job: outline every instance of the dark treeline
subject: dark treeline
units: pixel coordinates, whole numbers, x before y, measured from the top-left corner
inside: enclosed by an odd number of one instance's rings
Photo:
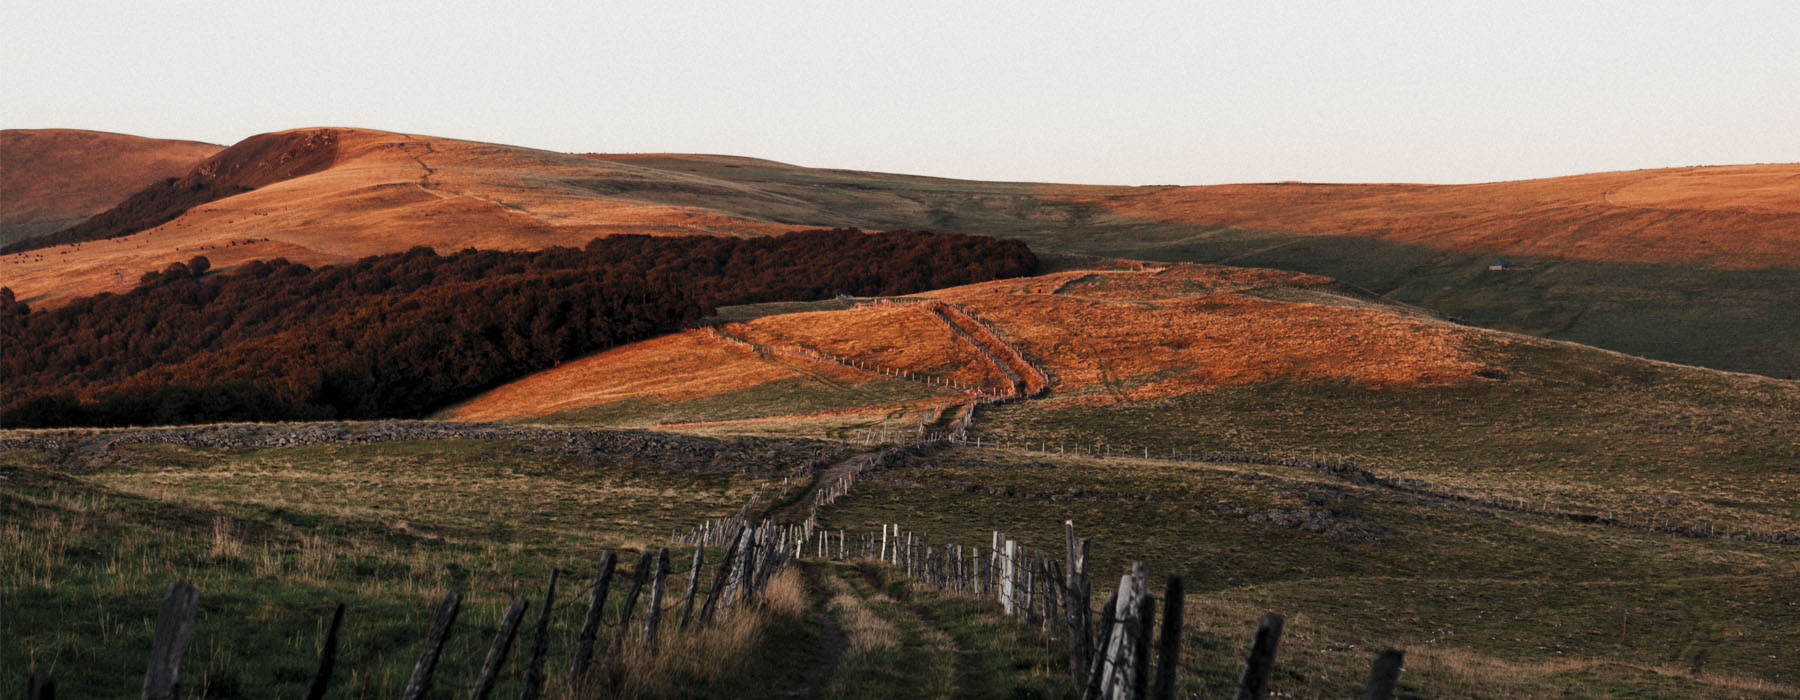
[[[666,332],[710,314],[716,306],[767,301],[825,299],[837,294],[892,295],[1033,273],[1036,258],[1020,241],[906,231],[871,234],[840,228],[762,238],[616,236],[596,239],[584,249],[555,248],[534,252],[465,251],[442,257],[426,247],[317,269],[284,260],[257,261],[210,274],[205,257],[147,274],[131,292],[88,297],[55,310],[31,311],[0,288],[5,398],[0,424],[6,427],[138,425],[247,420],[338,419],[421,416],[501,383],[604,348]]]

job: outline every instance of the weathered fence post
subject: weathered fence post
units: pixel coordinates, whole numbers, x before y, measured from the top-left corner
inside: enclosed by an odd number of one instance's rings
[[[555,590],[560,573],[559,569],[553,567],[545,593],[544,600],[534,632],[531,657],[524,672],[520,696],[520,700],[536,700],[542,692],[545,679],[543,670],[548,647],[548,628],[552,620]]]
[[[1141,700],[1147,696],[1150,674],[1150,661],[1154,630],[1156,598],[1147,594],[1140,599],[1140,606],[1137,616],[1137,627],[1138,635],[1135,645],[1135,665],[1132,692],[1129,697],[1133,700]]]
[[[1403,662],[1404,654],[1402,650],[1389,648],[1381,651],[1374,662],[1369,680],[1365,690],[1364,700],[1388,700],[1392,697]]]
[[[1018,613],[1015,604],[1014,577],[1017,569],[1014,563],[1017,556],[1017,542],[1009,539],[1004,542],[1004,549],[1000,561],[1001,566],[999,590],[998,596],[1005,612],[1008,616],[1017,617]]]
[[[334,670],[340,629],[346,607],[344,603],[338,602],[321,648],[319,663],[306,695],[307,700],[322,700]]]
[[[518,626],[528,606],[528,600],[522,596],[516,596],[508,610],[504,613],[499,627],[491,644],[476,681],[468,696],[470,700],[484,700],[490,695],[517,635]]]
[[[699,589],[698,584],[702,569],[703,561],[703,547],[695,546],[693,554],[693,559],[682,606],[682,612],[679,627],[684,630],[689,626],[696,597]]]
[[[589,604],[577,640],[577,644],[571,664],[568,683],[571,688],[579,688],[586,674],[599,628],[602,621],[604,606],[616,565],[616,552],[609,549],[602,552],[589,597]]]
[[[197,606],[198,590],[184,581],[169,584],[155,623],[153,646],[142,689],[142,699],[147,700],[175,700],[178,696],[182,660],[189,642]]]
[[[744,534],[744,526],[740,526],[736,534],[732,539],[723,557],[717,570],[706,601],[702,608],[700,621],[702,625],[708,624],[711,620],[717,604],[723,594],[736,558],[736,553]]]
[[[37,674],[33,674],[28,677],[26,700],[54,700],[55,694],[55,683],[53,679],[47,676],[41,676]]]
[[[1155,683],[1150,696],[1151,700],[1169,700],[1173,698],[1176,674],[1179,665],[1180,649],[1184,618],[1184,581],[1179,575],[1169,575],[1166,582],[1164,608]]]
[[[620,612],[619,623],[609,647],[609,656],[613,651],[622,649],[638,597],[649,576],[654,554],[647,550],[642,553],[633,570],[633,579]]]
[[[1070,667],[1075,687],[1084,688],[1088,686],[1089,674],[1092,664],[1091,614],[1089,608],[1091,601],[1091,591],[1085,568],[1090,543],[1084,539],[1078,541],[1075,536],[1072,521],[1065,521],[1065,536],[1067,551],[1067,563],[1064,610],[1067,617]]]
[[[1080,687],[1084,689],[1081,697],[1085,700],[1094,700],[1100,697],[1103,675],[1102,671],[1106,656],[1105,650],[1109,647],[1114,626],[1114,618],[1119,592],[1115,590],[1101,606],[1101,615],[1099,633],[1089,667],[1084,671],[1084,681]]]
[[[1269,611],[1260,620],[1238,684],[1235,700],[1263,700],[1268,692],[1268,680],[1270,676],[1284,621],[1283,616]]]
[[[644,637],[646,647],[654,654],[657,644],[657,635],[661,620],[662,602],[666,580],[670,567],[670,556],[668,548],[662,548],[658,554],[657,565],[651,587],[650,599],[647,604]]]
[[[1147,577],[1143,561],[1132,562],[1130,572],[1122,576],[1115,596],[1116,604],[1109,642],[1099,650],[1104,662],[1101,668],[1100,691],[1099,697],[1108,700],[1128,700],[1136,697],[1140,682],[1137,672],[1140,667],[1140,659],[1147,651],[1139,646],[1146,623],[1141,616],[1146,609],[1143,602],[1146,597],[1144,582]]]
[[[420,656],[402,695],[402,700],[421,700],[428,694],[435,668],[444,645],[452,633],[454,620],[460,610],[461,593],[453,590],[446,594],[437,611]]]

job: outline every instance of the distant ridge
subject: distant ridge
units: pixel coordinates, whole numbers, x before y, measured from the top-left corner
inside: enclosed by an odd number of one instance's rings
[[[70,129],[0,129],[0,239],[1,247],[73,226],[159,180],[181,176],[198,163],[221,150],[221,146],[190,141],[158,139],[105,132]]]
[[[256,135],[211,156],[180,178],[168,178],[144,188],[117,205],[81,223],[61,231],[10,244],[0,250],[2,254],[129,235],[170,221],[195,206],[324,169],[334,162],[337,133],[321,129]]]

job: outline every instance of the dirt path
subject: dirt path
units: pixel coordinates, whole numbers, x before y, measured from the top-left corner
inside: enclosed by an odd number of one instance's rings
[[[814,481],[805,492],[791,502],[771,512],[768,518],[780,522],[801,522],[809,516],[815,493],[824,485],[834,483],[843,476],[863,469],[877,457],[877,453],[859,453],[815,473]]]
[[[912,601],[909,595],[896,599],[887,594],[872,566],[858,566],[858,570],[866,586],[878,596],[892,602],[922,624],[951,641],[954,646],[953,669],[940,669],[954,678],[950,697],[968,697],[974,695],[974,691],[982,686],[981,679],[982,660],[984,655],[982,649],[956,634],[926,608]],[[861,588],[853,585],[852,589],[861,594]]]
[[[848,649],[848,637],[830,612],[831,593],[823,578],[820,564],[803,562],[798,565],[803,575],[810,616],[819,629],[819,647],[816,655],[806,674],[807,681],[803,686],[787,690],[784,695],[788,697],[801,697],[822,696],[823,692]]]

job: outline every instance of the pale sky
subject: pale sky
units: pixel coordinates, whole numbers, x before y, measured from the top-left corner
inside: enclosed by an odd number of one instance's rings
[[[987,179],[1119,184],[1203,184],[1281,180],[1471,182],[1680,165],[1800,161],[1800,1],[1579,1],[1111,2],[601,2],[103,2],[10,0],[0,4],[0,128],[71,127],[229,144],[252,134],[302,126],[358,126],[575,152],[698,152],[756,156],[804,165]]]

